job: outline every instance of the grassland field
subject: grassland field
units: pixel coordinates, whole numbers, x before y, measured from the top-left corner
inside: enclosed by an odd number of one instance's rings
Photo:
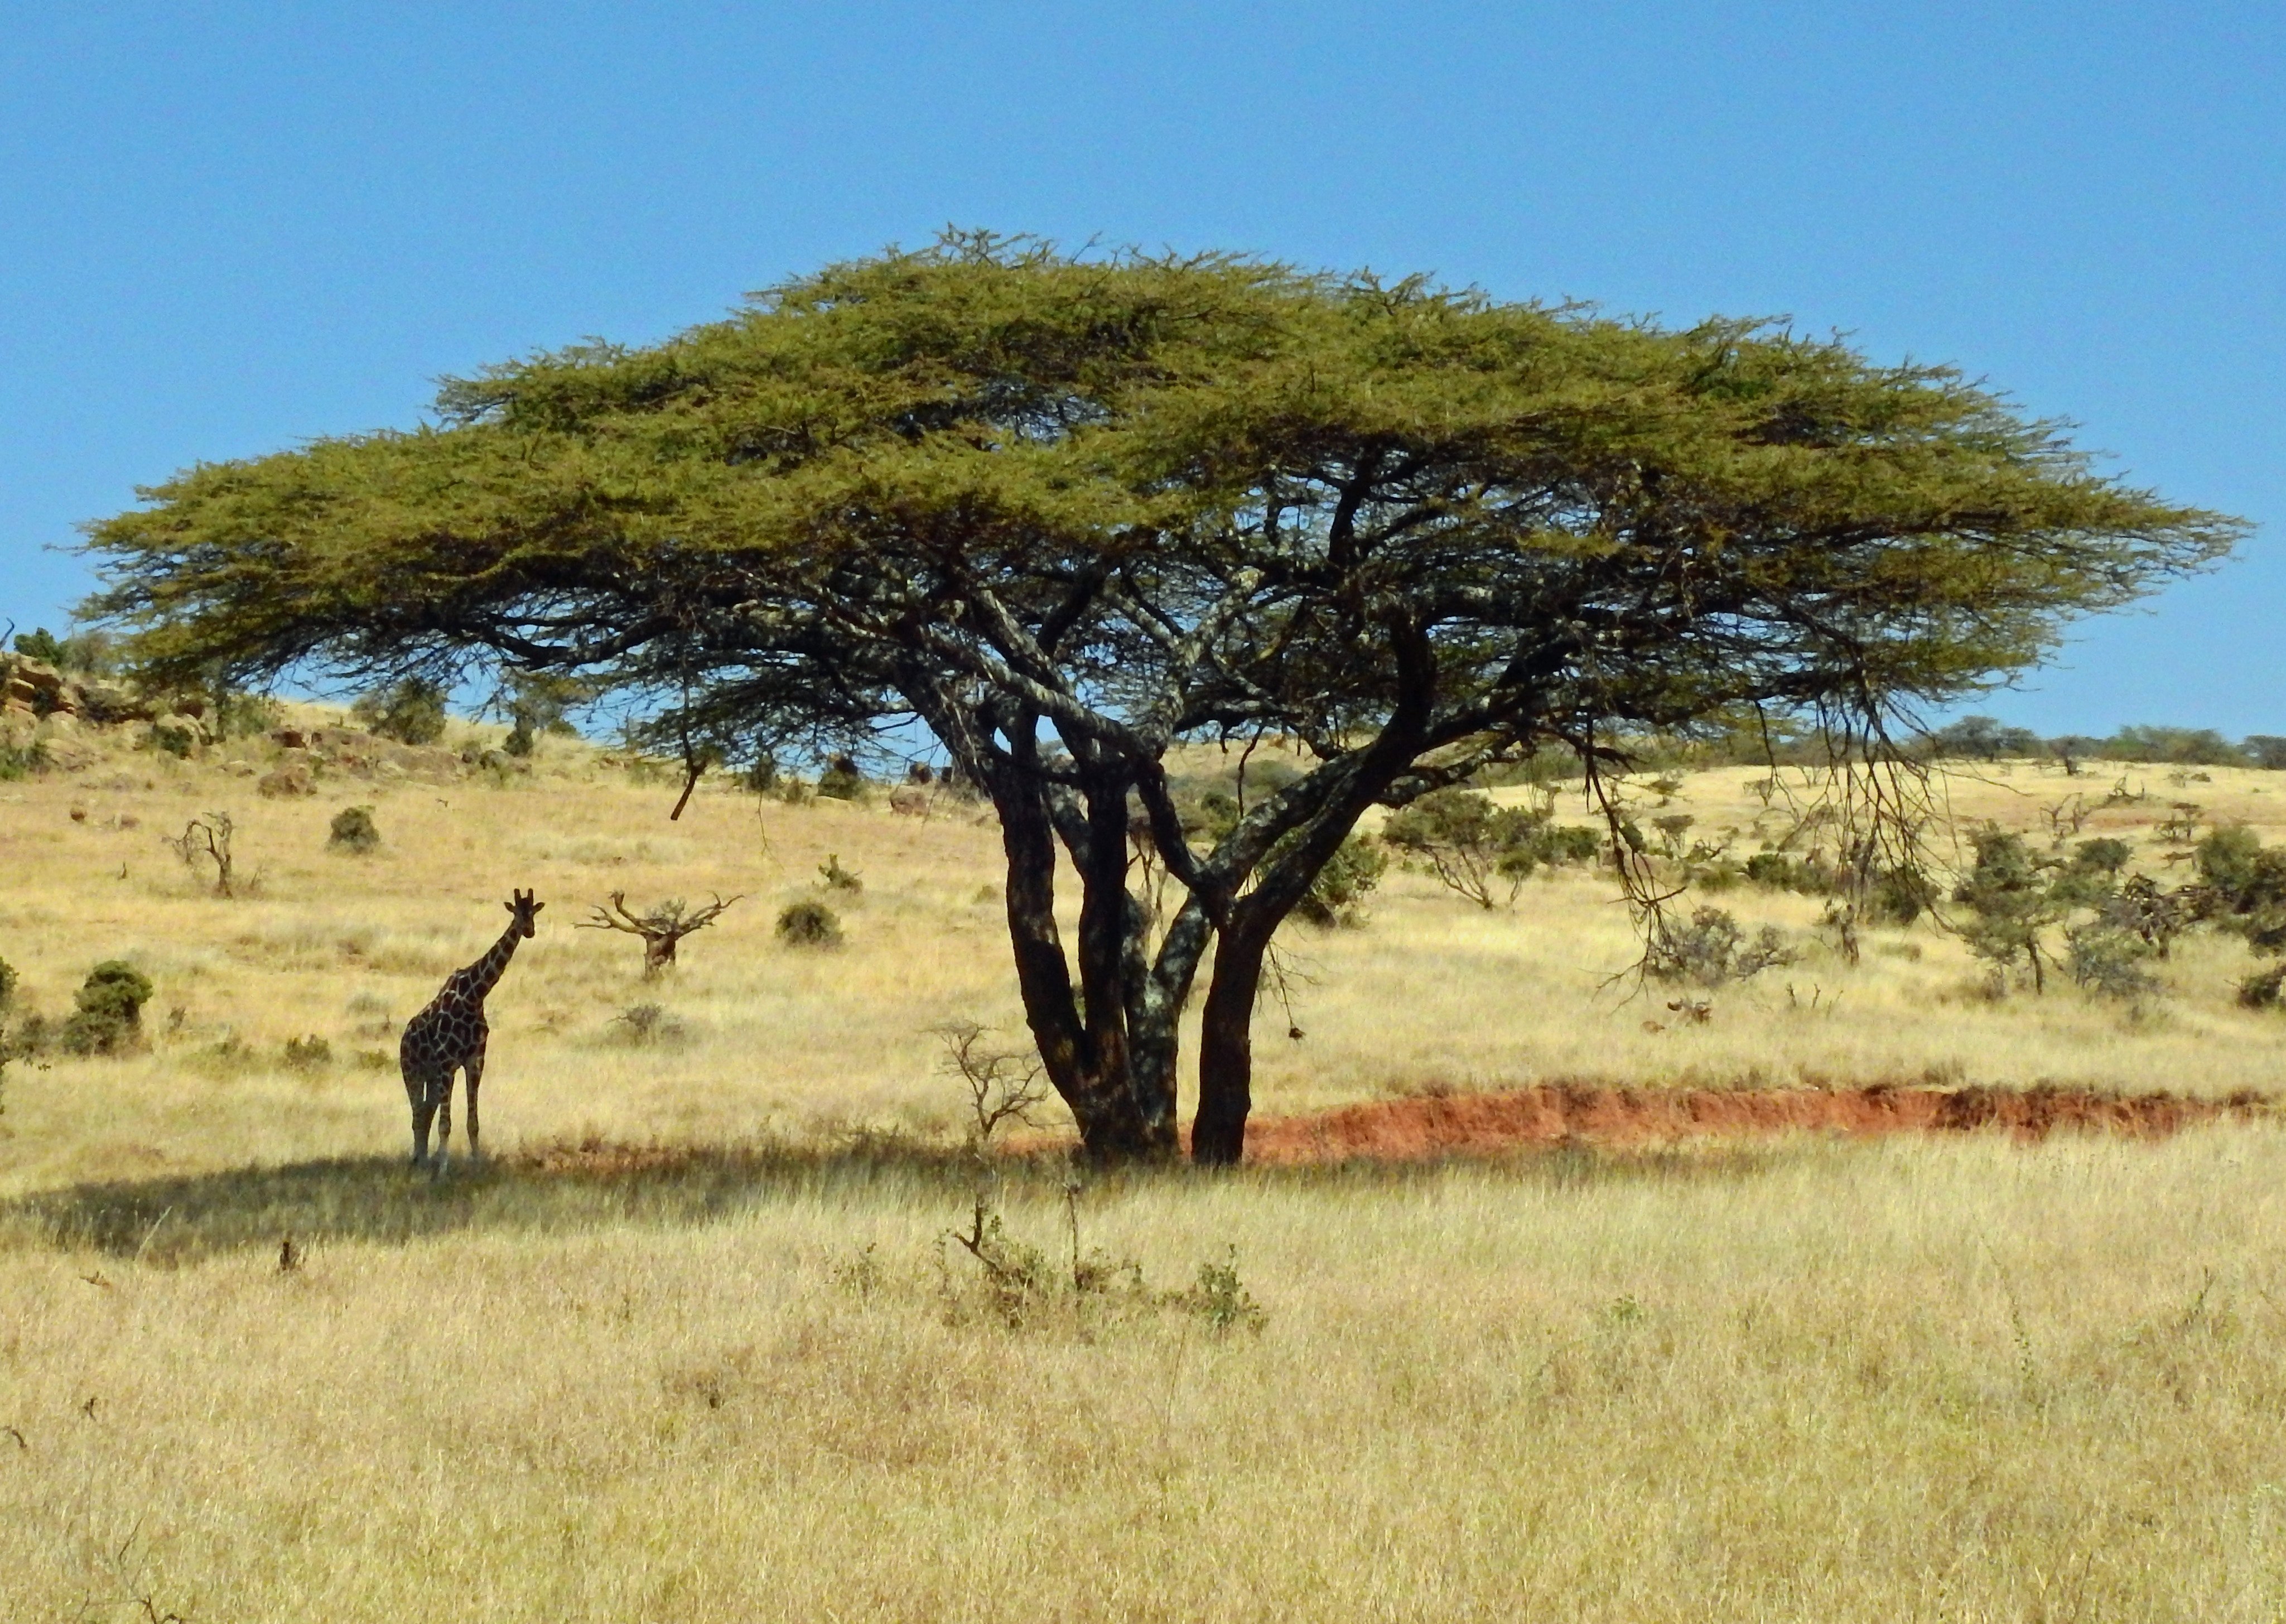
[[[2274,1619],[2286,1613],[2286,1131],[2260,1121],[2146,1142],[2105,1139],[1715,1142],[1435,1164],[1120,1173],[1074,1186],[1052,1158],[978,1163],[935,1029],[958,1021],[1021,1033],[999,900],[997,834],[979,808],[943,797],[926,818],[703,787],[672,824],[675,784],[548,739],[530,773],[422,781],[326,777],[312,800],[257,797],[263,746],[225,744],[191,761],[110,748],[79,770],[0,784],[0,954],[23,974],[18,1005],[59,1014],[93,962],[128,958],[155,982],[142,1052],[11,1067],[0,1122],[0,1618],[367,1619]],[[1488,911],[1392,870],[1360,928],[1292,933],[1289,996],[1259,1016],[1258,1114],[1564,1079],[1644,1086],[2054,1085],[2270,1097],[2286,1078],[2286,1018],[2235,1005],[2244,945],[2199,932],[2160,966],[2165,996],[2123,1005],[2062,987],[1995,998],[1959,942],[1929,925],[1870,932],[1854,966],[1817,931],[1816,900],[1743,888],[1711,900],[1787,933],[1801,958],[1717,997],[1703,1025],[1608,979],[1634,956],[1630,922],[1608,879],[1564,870]],[[500,932],[511,886],[550,904],[492,998],[485,1165],[411,1176],[396,1029]],[[2170,803],[2286,836],[2286,774],[2150,768],[2084,824],[2171,877]],[[948,1235],[982,1192],[1057,1273],[1078,1253],[1123,1265],[1112,1289],[997,1296]],[[1957,824],[1990,818],[2047,839],[2046,808],[2111,782],[2004,762],[1942,784]],[[633,903],[743,896],[650,981],[632,937],[574,926],[614,890]],[[1664,807],[1749,849],[1780,820],[1745,769],[1690,775]],[[232,813],[243,894],[226,901],[160,841],[209,808]],[[781,946],[775,916],[809,897],[842,914],[840,950]],[[368,804],[383,843],[365,858],[327,850],[328,819]],[[1202,1310],[1202,1265],[1256,1306],[1261,1325]],[[828,857],[863,877],[862,895],[821,887]],[[289,1064],[287,1042],[316,1037],[330,1058]]]

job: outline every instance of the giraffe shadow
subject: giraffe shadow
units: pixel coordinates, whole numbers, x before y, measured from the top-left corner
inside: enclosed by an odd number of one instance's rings
[[[621,1222],[669,1228],[706,1224],[754,1206],[802,1197],[942,1199],[970,1189],[977,1163],[959,1150],[884,1137],[855,1140],[817,1147],[766,1144],[724,1147],[556,1147],[480,1163],[457,1163],[441,1178],[411,1169],[401,1156],[333,1158],[153,1179],[80,1184],[0,1202],[0,1243],[96,1252],[166,1266],[238,1251],[343,1241],[402,1244],[460,1232],[565,1233]],[[1008,1175],[1052,1188],[1057,1175],[1045,1158],[1010,1158]]]

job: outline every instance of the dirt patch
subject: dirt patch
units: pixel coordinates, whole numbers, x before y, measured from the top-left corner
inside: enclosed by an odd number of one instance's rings
[[[1998,1129],[2030,1142],[2060,1131],[2096,1131],[2140,1138],[2161,1138],[2193,1123],[2224,1118],[2245,1120],[2273,1114],[2266,1098],[2244,1093],[2227,1100],[2190,1100],[2163,1092],[2129,1096],[2056,1087],[2024,1090],[1877,1085],[1857,1089],[1652,1090],[1573,1084],[1553,1084],[1500,1092],[1421,1096],[1347,1108],[1311,1116],[1257,1119],[1247,1129],[1246,1159],[1266,1165],[1355,1160],[1407,1161],[1486,1155],[1573,1142],[1630,1147],[1694,1138],[1743,1138],[1814,1131],[1859,1138],[1900,1133],[1951,1133]]]

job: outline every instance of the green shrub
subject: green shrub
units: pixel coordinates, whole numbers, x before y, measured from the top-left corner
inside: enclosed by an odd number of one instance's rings
[[[228,689],[218,696],[214,706],[214,737],[217,739],[256,737],[274,729],[284,721],[283,705],[270,696]]]
[[[842,943],[840,922],[832,911],[816,901],[801,901],[790,905],[777,917],[776,934],[781,942],[791,947],[838,948]]]
[[[67,1052],[77,1054],[114,1054],[132,1045],[140,1034],[140,1011],[154,991],[150,980],[125,962],[114,960],[97,965],[75,995],[75,1012],[65,1021],[59,1040]]]
[[[408,678],[389,688],[363,695],[351,708],[351,716],[374,733],[412,745],[428,745],[442,737],[446,725],[445,691],[440,685],[420,678]]]
[[[1551,832],[1543,810],[1499,807],[1483,792],[1454,787],[1433,791],[1392,814],[1383,827],[1382,839],[1390,846],[1424,861],[1446,887],[1487,910],[1496,905],[1496,892],[1505,887],[1506,900],[1512,902],[1521,883],[1541,863],[1575,848],[1569,832]]]
[[[818,797],[860,802],[867,797],[869,784],[853,759],[845,755],[833,758],[817,781],[816,792]]]
[[[1306,922],[1327,928],[1341,926],[1357,926],[1364,922],[1363,898],[1376,888],[1387,868],[1387,859],[1378,842],[1367,836],[1352,834],[1344,840],[1313,879],[1311,887],[1294,910]]]
[[[45,772],[52,763],[47,740],[36,739],[28,744],[20,745],[0,742],[0,781],[13,781]]]
[[[2280,965],[2268,970],[2251,974],[2238,983],[2236,1000],[2243,1006],[2258,1009],[2276,1007],[2281,1002],[2282,989],[2286,989],[2286,965]]]
[[[1793,963],[1799,957],[1774,926],[1764,926],[1751,939],[1729,911],[1707,906],[1695,911],[1688,926],[1660,925],[1647,952],[1644,969],[1655,980],[1691,982],[1707,989],[1746,980],[1767,969]]]
[[[613,1018],[612,1024],[620,1029],[616,1035],[624,1042],[635,1046],[670,1045],[680,1043],[688,1035],[685,1023],[657,1003],[644,1003],[629,1007]]]
[[[2076,985],[2100,997],[2124,999],[2142,997],[2161,990],[2158,980],[2140,966],[2154,951],[2150,945],[2133,934],[2099,923],[2076,926],[2067,931],[2067,967]]]
[[[2054,860],[2036,856],[2021,836],[1989,824],[1970,835],[1977,861],[1954,891],[1954,900],[1970,911],[1959,932],[1972,953],[1992,963],[2000,974],[2022,959],[2029,968],[2036,991],[2045,989],[2046,962],[2042,933],[2058,922],[2079,899],[2051,883],[2053,871],[2060,866]]]
[[[310,1035],[305,1037],[287,1039],[283,1046],[282,1056],[284,1063],[289,1070],[309,1075],[331,1068],[334,1059],[329,1043],[322,1036]]]
[[[375,850],[382,842],[373,815],[374,808],[367,806],[356,806],[341,809],[331,820],[327,844],[329,847],[361,855]]]
[[[4,1013],[11,1005],[20,982],[19,973],[4,960],[0,960],[0,1013]]]

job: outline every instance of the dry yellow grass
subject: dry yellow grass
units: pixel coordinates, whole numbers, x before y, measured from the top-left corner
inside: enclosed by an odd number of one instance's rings
[[[2286,1138],[2261,1130],[2203,1132],[2164,1145],[1800,1147],[1747,1156],[1434,1172],[1131,1179],[1086,1197],[1084,1237],[1174,1283],[1232,1244],[1268,1328],[1219,1336],[1177,1312],[1044,1316],[1015,1330],[942,1296],[936,1237],[961,1206],[957,1180],[876,1165],[761,1173],[709,1223],[614,1218],[632,1190],[601,1185],[534,1229],[505,1170],[461,1228],[409,1243],[343,1239],[281,1274],[272,1246],[171,1266],[20,1242],[0,1272],[0,1560],[16,1618],[90,1617],[141,1597],[195,1620],[1422,1619],[1760,1620],[2274,1619],[2286,1605],[2286,1271],[2277,1250]],[[1053,1245],[1062,1214],[1047,1190],[1011,1202],[1016,1228]],[[398,1179],[398,1201],[467,1200]]]
[[[948,808],[927,822],[702,791],[681,824],[663,821],[672,794],[562,750],[525,785],[331,783],[314,802],[264,802],[220,765],[122,757],[75,777],[0,784],[0,950],[51,1014],[96,959],[131,957],[157,981],[148,1054],[12,1068],[1,1130],[0,1616],[227,1619],[1399,1618],[1777,1619],[2273,1618],[2286,1611],[2286,1281],[2278,1250],[2286,1134],[2215,1128],[2166,1144],[1782,1146],[1639,1158],[1564,1154],[1506,1167],[1122,1178],[1081,1198],[1084,1239],[1172,1288],[1232,1247],[1269,1326],[1221,1336],[1176,1307],[1053,1305],[1015,1329],[975,1308],[966,1257],[942,1245],[972,1186],[930,1027],[958,1018],[1016,1029],[992,829]],[[1534,880],[1512,911],[1478,911],[1406,874],[1376,896],[1368,928],[1295,936],[1295,1012],[1264,1011],[1259,1108],[1279,1114],[1398,1092],[1576,1076],[1647,1084],[1919,1078],[2274,1092],[2282,1024],[2231,1004],[2244,949],[2202,936],[2164,967],[2172,997],[2139,1015],[2064,990],[1991,1003],[1958,945],[1927,930],[1876,933],[1854,971],[1823,947],[1687,1025],[1602,984],[1630,956],[1627,918],[1591,878]],[[393,1028],[494,937],[512,884],[552,904],[495,995],[486,1142],[503,1162],[434,1184],[408,1178]],[[635,901],[748,892],[664,980],[645,983],[632,940],[571,926],[614,888]],[[2282,834],[2286,790],[2251,772],[2176,786],[2153,770],[2150,801],[2099,814],[2083,832],[2146,832],[2178,798]],[[840,954],[782,950],[769,926],[832,852],[866,879]],[[254,895],[215,900],[156,841],[208,807],[231,810]],[[1957,811],[2029,827],[2075,784],[2022,767],[1951,785]],[[1749,832],[1760,801],[1739,772],[1693,778],[1670,808]],[[1065,1211],[1050,1171],[1014,1174],[1011,1226],[1060,1256]],[[374,804],[386,844],[369,860],[327,855],[326,821],[349,803]],[[619,1171],[523,1152],[588,1137],[661,1148]],[[635,1045],[616,1015],[655,1000],[688,1026],[679,1044]],[[1813,903],[1738,890],[1723,905],[1808,934]],[[322,1035],[335,1064],[296,1073],[281,1045]]]

